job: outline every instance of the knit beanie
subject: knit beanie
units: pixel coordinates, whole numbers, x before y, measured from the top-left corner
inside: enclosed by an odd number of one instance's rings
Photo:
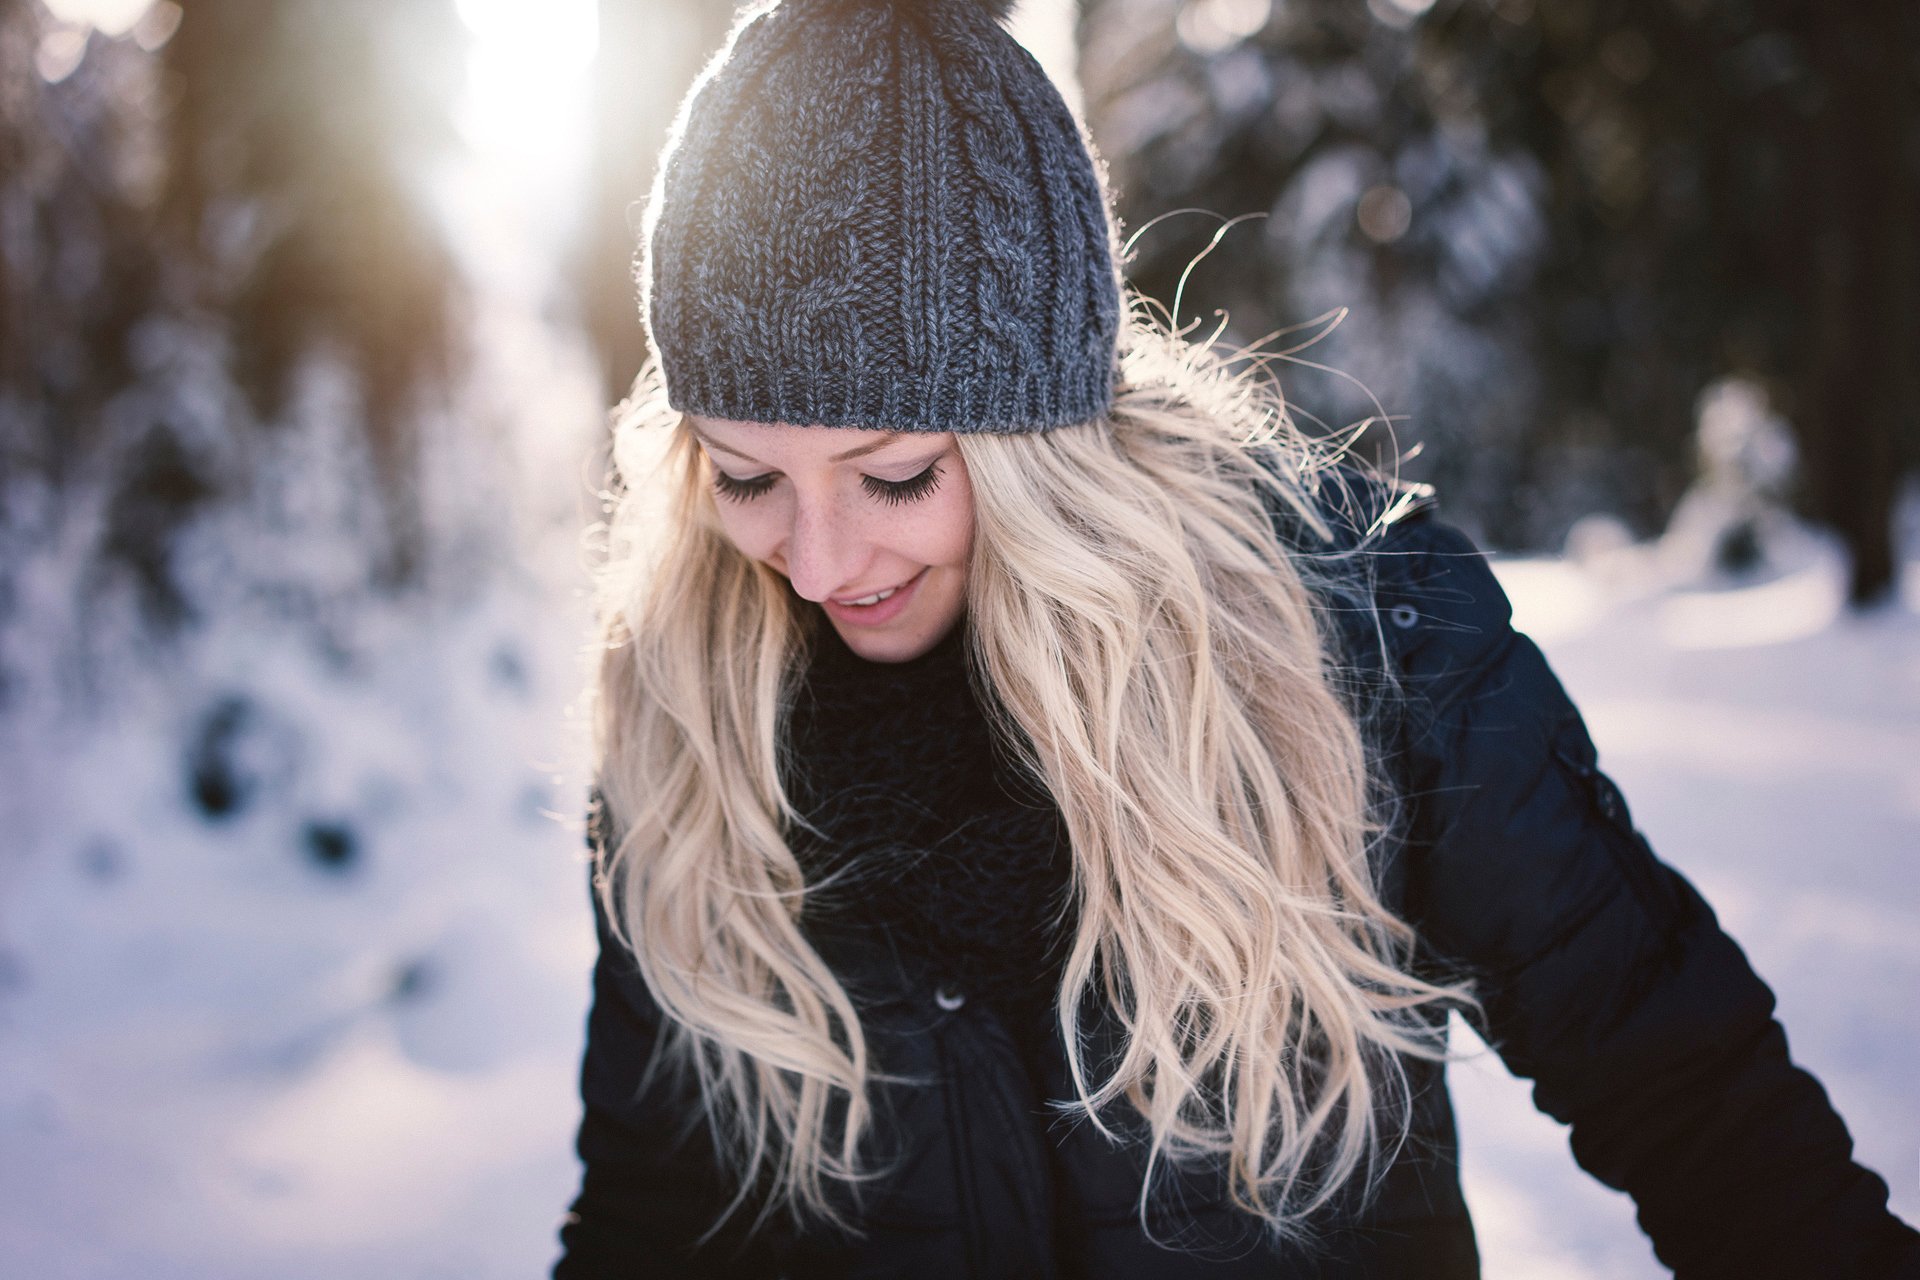
[[[1096,419],[1112,401],[1119,311],[1118,249],[1102,171],[1083,128],[1037,61],[1000,25],[1013,0],[771,0],[746,9],[683,103],[662,157],[645,217],[639,278],[642,310],[672,408],[724,420],[936,432],[1026,432]]]

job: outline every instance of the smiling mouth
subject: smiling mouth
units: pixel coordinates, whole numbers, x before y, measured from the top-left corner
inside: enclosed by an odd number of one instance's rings
[[[849,607],[870,607],[889,598],[919,578],[920,573],[916,573],[913,578],[879,592],[853,599],[835,599],[833,603]]]

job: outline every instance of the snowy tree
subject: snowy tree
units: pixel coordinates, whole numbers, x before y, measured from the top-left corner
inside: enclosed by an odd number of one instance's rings
[[[594,75],[594,159],[587,228],[573,265],[573,275],[588,329],[601,362],[609,402],[623,397],[645,360],[645,340],[637,310],[633,270],[638,249],[639,220],[673,113],[704,59],[717,47],[734,16],[729,6],[673,0],[598,0],[601,48]]]
[[[584,801],[564,708],[580,687],[577,460],[600,416],[580,338],[476,267],[474,223],[490,213],[453,126],[467,43],[452,0],[0,1],[0,761],[0,1269],[11,1275],[532,1274],[551,1253],[551,1220],[575,1176],[566,1144],[591,936],[578,832],[554,818]],[[486,260],[538,257],[508,230]]]
[[[1692,405],[1709,382],[1736,373],[1767,383],[1801,438],[1803,508],[1842,532],[1854,556],[1853,600],[1884,597],[1892,581],[1891,507],[1902,475],[1916,464],[1911,363],[1920,275],[1913,246],[1920,133],[1920,10],[1890,2],[1824,8],[1742,0],[1285,0],[1091,0],[1082,25],[1091,126],[1112,161],[1126,221],[1141,230],[1134,279],[1169,305],[1184,279],[1185,321],[1230,314],[1229,340],[1244,341],[1348,307],[1343,325],[1304,356],[1359,377],[1405,422],[1396,446],[1431,445],[1412,469],[1443,484],[1455,511],[1502,545],[1555,545],[1580,513],[1603,507],[1623,512],[1644,534],[1658,528],[1690,478]],[[1278,366],[1301,414],[1337,426],[1374,413],[1371,402],[1308,368]],[[1256,214],[1190,270],[1222,219]]]
[[[77,538],[91,596],[131,583],[146,623],[164,632],[192,619],[196,607],[178,579],[172,544],[211,503],[258,493],[305,377],[337,375],[347,454],[364,454],[374,493],[352,499],[365,528],[368,580],[397,587],[419,572],[423,538],[413,465],[419,414],[445,402],[457,347],[451,320],[458,282],[412,171],[445,136],[445,87],[411,48],[454,48],[440,0],[394,5],[197,1],[187,10],[162,0],[120,37],[55,19],[32,0],[10,0],[0,12],[0,56],[7,63],[0,112],[0,202],[6,209],[0,267],[0,419],[5,421],[7,538],[20,544]]]

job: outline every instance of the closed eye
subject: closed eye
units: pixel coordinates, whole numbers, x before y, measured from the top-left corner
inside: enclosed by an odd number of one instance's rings
[[[892,482],[869,476],[862,476],[863,487],[872,495],[890,505],[895,505],[921,499],[929,495],[937,489],[941,474],[936,461],[918,474],[906,480]]]
[[[733,501],[745,501],[762,495],[771,489],[778,477],[778,473],[771,473],[746,479],[737,479],[714,467],[713,472],[713,483],[718,495]]]
[[[890,481],[872,476],[862,476],[862,486],[873,497],[892,506],[925,498],[938,489],[941,476],[937,460],[917,475],[901,481]],[[778,472],[770,472],[759,476],[742,479],[731,476],[716,467],[713,471],[713,485],[720,496],[732,501],[748,501],[769,492],[780,477]]]

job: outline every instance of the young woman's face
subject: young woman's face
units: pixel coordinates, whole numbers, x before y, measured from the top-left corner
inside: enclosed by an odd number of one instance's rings
[[[924,654],[949,632],[962,616],[974,523],[973,499],[968,474],[950,433],[936,435],[813,426],[750,423],[686,416],[711,462],[719,513],[725,533],[741,552],[780,571],[802,598],[818,603],[852,652],[871,661],[899,662]]]

